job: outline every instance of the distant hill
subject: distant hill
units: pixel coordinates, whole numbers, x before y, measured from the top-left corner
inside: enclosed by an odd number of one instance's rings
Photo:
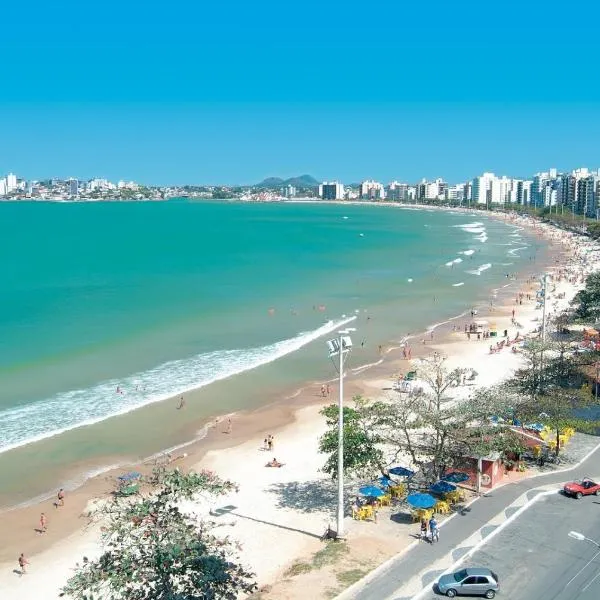
[[[304,188],[317,186],[320,182],[313,177],[307,174],[283,180],[285,179],[277,177],[270,177],[255,185],[254,187],[265,188],[280,188],[289,185],[296,187]]]

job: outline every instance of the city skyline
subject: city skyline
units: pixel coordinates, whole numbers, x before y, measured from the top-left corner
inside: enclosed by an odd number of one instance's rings
[[[308,175],[288,179],[271,178],[252,186],[180,186],[156,187],[133,181],[118,180],[117,184],[104,178],[81,180],[76,178],[26,181],[12,173],[0,178],[0,198],[12,200],[61,200],[65,201],[108,200],[165,200],[170,198],[186,196],[205,199],[237,199],[247,201],[269,201],[299,198],[345,201],[386,201],[406,203],[441,202],[467,207],[522,206],[566,210],[576,214],[600,218],[600,170],[583,167],[565,171],[552,167],[547,170],[533,174],[528,178],[517,178],[504,175],[500,176],[488,171],[462,182],[449,182],[439,177],[432,181],[423,178],[415,182],[393,180],[386,185],[371,178],[358,183],[346,183],[334,180],[320,182]]]
[[[561,19],[562,8],[538,1],[500,8],[469,3],[392,4],[353,11],[340,2],[280,5],[269,0],[256,4],[202,5],[181,1],[167,10],[157,5],[109,1],[101,11],[69,1],[51,7],[39,2],[8,6],[3,16],[6,26],[0,47],[12,59],[3,64],[3,92],[0,101],[0,166],[33,178],[74,175],[84,178],[135,179],[157,186],[189,183],[252,184],[268,176],[310,173],[320,179],[417,179],[421,177],[459,181],[489,169],[518,176],[542,170],[547,164],[581,165],[592,161],[599,132],[600,85],[595,78],[595,32],[598,8],[590,3],[578,4],[576,19]],[[560,23],[560,35],[550,35]]]

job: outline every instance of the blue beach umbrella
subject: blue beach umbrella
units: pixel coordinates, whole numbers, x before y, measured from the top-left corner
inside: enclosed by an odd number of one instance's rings
[[[118,477],[118,480],[123,481],[132,481],[140,478],[141,474],[138,472],[132,471]]]
[[[456,490],[456,486],[446,481],[439,481],[430,486],[429,490],[434,493],[439,494],[450,492]]]
[[[468,480],[471,477],[466,473],[458,471],[454,471],[446,474],[441,480],[453,483],[461,483]]]
[[[412,471],[406,468],[399,466],[391,468],[387,471],[392,475],[394,475],[406,477],[410,477],[414,475],[414,471]]]
[[[378,480],[379,484],[385,487],[388,487],[394,484],[393,480],[387,477],[383,476],[382,476],[378,478]]]
[[[408,504],[415,508],[422,509],[432,508],[436,504],[437,500],[429,494],[425,493],[414,493],[409,495],[406,500]]]
[[[381,488],[371,485],[367,485],[359,488],[358,492],[362,495],[372,497],[380,497],[386,494]]]

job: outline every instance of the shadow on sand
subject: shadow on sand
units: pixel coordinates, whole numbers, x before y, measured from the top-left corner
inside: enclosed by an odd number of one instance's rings
[[[278,483],[271,485],[268,491],[277,496],[277,506],[280,508],[288,508],[306,513],[321,512],[334,516],[337,499],[337,490],[331,482],[326,480],[316,480],[307,482],[298,482]],[[346,509],[348,512],[350,500],[347,493],[348,505]]]

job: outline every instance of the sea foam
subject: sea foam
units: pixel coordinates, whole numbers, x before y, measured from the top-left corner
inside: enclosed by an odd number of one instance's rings
[[[474,275],[481,275],[481,273],[487,270],[492,267],[491,263],[487,263],[478,267],[477,269],[473,270],[465,271],[468,273]]]
[[[100,422],[114,416],[125,414],[148,404],[152,404],[269,363],[298,350],[309,343],[354,320],[355,316],[342,319],[331,320],[314,330],[300,333],[295,337],[282,340],[266,346],[241,349],[221,350],[200,354],[187,359],[170,361],[147,371],[136,373],[126,378],[108,380],[86,389],[72,390],[22,406],[0,411],[0,429],[2,436],[0,443],[0,453],[80,427]],[[117,393],[117,386],[123,393]]]

